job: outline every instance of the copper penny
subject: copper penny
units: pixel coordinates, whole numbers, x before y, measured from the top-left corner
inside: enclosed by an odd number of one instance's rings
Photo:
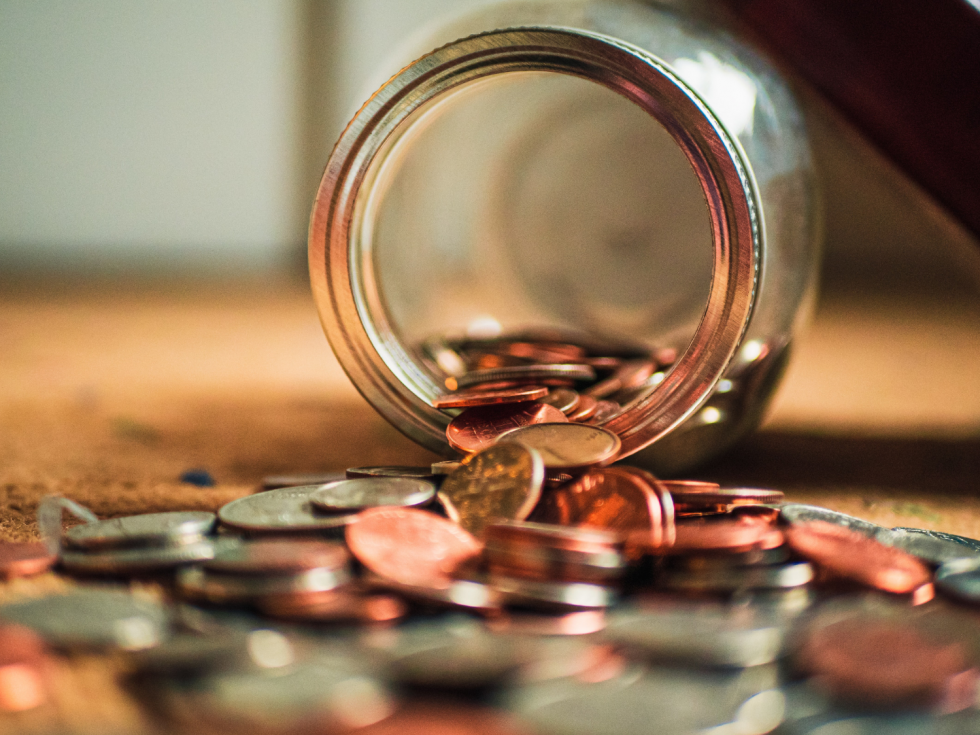
[[[857,705],[890,706],[935,706],[947,713],[972,705],[980,676],[976,668],[971,666],[961,643],[940,644],[929,641],[916,628],[901,622],[872,617],[867,619],[845,619],[810,632],[798,654],[799,665],[814,676],[816,685],[838,700]]]
[[[349,554],[342,544],[323,541],[287,539],[271,539],[245,542],[238,545],[220,549],[212,559],[203,562],[203,566],[210,571],[231,574],[259,574],[296,573],[321,568],[337,569],[346,566],[349,561]]]
[[[481,553],[482,545],[477,539],[451,521],[421,510],[406,508],[376,508],[363,511],[346,529],[346,540],[351,551],[362,564],[377,575],[404,584],[420,586],[445,587],[450,584],[453,571]]]
[[[660,546],[672,546],[676,538],[676,527],[675,523],[677,512],[672,496],[665,482],[656,477],[651,473],[636,467],[625,466],[620,468],[644,480],[657,497],[661,510],[661,518],[662,534],[658,539],[655,533],[649,543],[656,543]]]
[[[32,709],[44,703],[47,698],[46,665],[47,659],[46,648],[40,637],[30,629],[19,625],[5,624],[0,626],[0,712],[19,712]]]
[[[517,428],[543,423],[568,422],[566,415],[554,407],[534,402],[521,402],[479,407],[468,408],[452,420],[447,428],[447,438],[450,445],[456,449],[468,453],[475,453],[492,445],[502,434]]]
[[[635,474],[619,468],[609,468],[588,472],[565,488],[564,493],[568,500],[569,524],[579,526],[604,529],[620,532],[642,532],[649,535],[652,544],[660,545],[663,541],[662,507],[656,494],[646,481]]]
[[[598,408],[598,400],[591,396],[582,394],[576,407],[568,413],[568,417],[569,421],[577,422],[586,420],[592,417],[596,412]]]
[[[512,366],[485,370],[475,370],[467,373],[457,378],[456,383],[459,388],[465,388],[489,382],[511,380],[526,384],[542,384],[538,381],[545,381],[553,379],[575,381],[590,381],[595,379],[596,375],[594,369],[586,365],[560,364],[537,364]]]
[[[711,522],[686,522],[676,524],[676,538],[673,548],[666,550],[670,553],[692,553],[716,551],[747,551],[753,549],[769,549],[779,547],[785,540],[782,532],[765,524],[755,524],[724,520]]]
[[[717,490],[721,487],[718,483],[694,480],[659,480],[672,494],[676,492],[695,491],[693,492]]]
[[[652,375],[656,368],[656,364],[652,360],[641,359],[639,360],[629,360],[622,363],[611,376],[590,386],[584,392],[588,395],[598,398],[604,398],[620,391],[640,386]]]
[[[439,396],[433,403],[434,407],[439,409],[456,408],[461,408],[527,401],[533,401],[545,398],[548,394],[548,388],[540,386],[524,386],[506,389],[490,390],[474,390]]]
[[[886,546],[877,541],[852,530],[828,522],[814,521],[807,523],[797,524],[785,529],[786,539],[795,552],[818,565],[835,576],[855,581],[880,590],[900,594],[913,593],[931,583],[931,572],[921,561],[899,549]]]
[[[747,505],[756,505],[778,503],[782,502],[784,498],[784,493],[777,490],[746,488],[694,487],[675,487],[670,490],[676,503],[688,506]]]
[[[579,404],[581,399],[579,393],[569,388],[557,388],[550,391],[546,397],[539,399],[539,402],[553,406],[567,415],[573,412]]]
[[[10,542],[8,543],[0,543],[0,577],[7,579],[18,577],[30,576],[42,573],[50,569],[57,560],[57,556],[51,553],[44,542]]]

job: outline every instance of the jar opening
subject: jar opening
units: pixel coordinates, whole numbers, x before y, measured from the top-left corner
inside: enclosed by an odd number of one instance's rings
[[[482,34],[443,47],[404,70],[377,93],[352,121],[331,157],[314,210],[310,240],[311,277],[325,327],[340,361],[364,395],[402,430],[436,450],[443,447],[447,415],[431,407],[446,378],[420,348],[430,337],[487,336],[530,328],[572,331],[613,342],[676,348],[683,354],[673,369],[606,424],[623,438],[626,453],[642,448],[695,410],[734,354],[751,312],[761,241],[755,222],[754,195],[737,148],[701,101],[656,59],[595,34],[553,29],[522,29]]]

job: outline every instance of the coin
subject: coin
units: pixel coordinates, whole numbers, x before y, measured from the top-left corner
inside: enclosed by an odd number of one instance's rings
[[[576,422],[581,422],[589,419],[594,416],[598,409],[598,400],[591,396],[583,394],[579,396],[579,400],[573,409],[567,413],[569,421]]]
[[[770,504],[782,502],[784,495],[781,491],[751,488],[689,487],[680,487],[674,486],[671,491],[675,504],[689,506]]]
[[[606,624],[605,610],[600,609],[571,612],[550,613],[520,611],[509,611],[502,615],[488,619],[486,623],[489,630],[499,633],[540,636],[572,636],[589,635],[602,630]]]
[[[980,602],[980,558],[961,558],[944,563],[936,572],[935,581],[937,588],[949,596],[975,604]]]
[[[186,543],[196,541],[213,530],[217,519],[214,513],[199,511],[185,511],[144,514],[104,520],[77,525],[67,530],[63,536],[67,545],[77,548],[99,549]]]
[[[270,597],[298,598],[333,590],[351,581],[346,567],[330,568],[315,568],[290,574],[251,575],[213,572],[199,566],[191,566],[179,570],[176,579],[178,589],[184,596],[217,604],[251,604]]]
[[[664,482],[649,472],[636,467],[622,466],[619,468],[642,479],[655,495],[660,505],[661,529],[660,536],[654,528],[649,539],[643,542],[644,547],[659,546],[669,547],[673,545],[676,539],[676,519],[677,513],[671,493]],[[633,534],[634,542],[638,536]]]
[[[460,462],[456,460],[446,460],[432,463],[431,468],[432,474],[436,476],[444,476],[449,474],[460,466]]]
[[[488,524],[504,520],[524,520],[538,502],[544,478],[544,466],[537,452],[516,444],[500,443],[465,458],[459,467],[446,477],[438,493],[438,497],[450,518],[475,536],[480,537]]]
[[[434,481],[435,475],[430,467],[400,466],[377,466],[375,467],[364,467],[348,468],[344,478],[336,478],[329,482],[334,482],[346,479],[378,477],[399,478],[407,478]],[[329,484],[325,482],[321,484]]]
[[[0,606],[0,619],[23,625],[32,629],[52,646],[65,649],[88,648],[117,648],[125,650],[136,650],[157,645],[169,634],[167,613],[163,607],[155,602],[121,591],[106,589],[78,589],[69,593],[45,596]]]
[[[42,573],[50,569],[57,560],[57,556],[51,552],[44,542],[5,542],[0,544],[0,578],[7,579],[30,576]]]
[[[574,390],[567,388],[555,388],[544,397],[537,399],[538,402],[555,407],[567,415],[574,411],[580,402],[580,395]]]
[[[240,498],[225,505],[218,511],[218,519],[226,526],[246,531],[261,532],[301,532],[343,528],[353,518],[354,514],[326,515],[315,512],[310,502],[310,496],[323,485],[311,485],[276,489]]]
[[[783,544],[784,536],[782,532],[765,524],[723,520],[714,522],[686,522],[676,524],[676,539],[674,545],[664,551],[671,554],[694,553],[709,551],[726,551],[733,552],[775,548]]]
[[[166,571],[182,565],[198,562],[212,558],[215,553],[215,543],[209,539],[202,539],[197,542],[174,546],[108,549],[101,551],[84,551],[63,549],[59,559],[61,566],[74,573],[112,575],[129,575],[143,573]]]
[[[522,386],[508,389],[488,390],[477,390],[447,394],[436,398],[433,402],[433,406],[438,409],[461,408],[528,401],[534,401],[544,398],[548,395],[548,388],[539,386]]]
[[[597,400],[595,412],[584,421],[591,425],[597,425],[602,423],[616,415],[623,409],[617,402],[605,400]]]
[[[357,511],[372,507],[389,506],[420,506],[429,503],[435,495],[436,489],[435,484],[427,480],[404,477],[363,477],[326,484],[309,496],[310,503],[317,509],[329,512],[346,511]]]
[[[610,606],[616,601],[616,593],[610,588],[602,585],[572,582],[555,582],[512,577],[503,577],[494,575],[491,580],[494,587],[502,593],[508,603],[550,610],[568,610],[605,608]]]
[[[584,393],[595,398],[604,398],[610,396],[619,391],[631,389],[640,385],[651,376],[656,368],[654,361],[646,359],[624,361],[616,370],[613,375],[586,388]]]
[[[280,619],[301,622],[342,623],[354,623],[365,624],[390,622],[401,619],[407,614],[407,606],[397,597],[386,594],[366,594],[339,589],[328,593],[295,599],[272,597],[259,600],[256,605],[263,613]]]
[[[877,541],[847,527],[819,521],[798,523],[785,530],[786,540],[795,552],[836,576],[859,582],[883,591],[907,595],[931,584],[931,575],[928,569],[922,562],[899,549],[886,546]]]
[[[395,592],[410,600],[432,606],[448,608],[456,608],[484,614],[498,614],[502,605],[502,595],[494,587],[481,581],[465,579],[447,579],[441,586],[407,584],[396,582],[391,579],[368,574],[364,579],[365,584],[371,587]]]
[[[921,529],[904,528],[900,527],[884,531],[875,537],[883,544],[901,549],[927,563],[937,566],[958,558],[980,558],[980,550],[949,537],[952,535]]]
[[[263,478],[262,485],[263,490],[270,490],[290,487],[320,485],[340,480],[345,479],[346,475],[339,472],[331,472],[327,473],[321,473],[286,475],[274,475]]]
[[[525,402],[492,406],[469,408],[453,419],[447,428],[447,440],[452,447],[466,453],[474,453],[486,448],[494,443],[500,435],[516,428],[547,422],[567,422],[568,420],[562,412],[553,407],[533,402]]]
[[[845,514],[817,506],[789,503],[780,506],[780,516],[786,522],[792,525],[819,521],[840,526],[872,538],[881,531],[882,527],[874,523]]]
[[[0,712],[20,712],[33,709],[44,703],[48,697],[48,687],[47,674],[48,658],[46,649],[41,639],[31,629],[18,625],[5,624],[0,626]]]
[[[212,559],[201,564],[205,570],[227,574],[248,574],[255,575],[288,574],[311,570],[316,568],[343,569],[349,564],[350,556],[343,544],[326,541],[279,538],[235,543],[219,550]]]
[[[453,390],[499,381],[517,381],[525,383],[532,382],[536,384],[549,379],[580,381],[587,381],[594,380],[596,376],[595,370],[587,365],[555,364],[539,364],[535,365],[523,365],[483,370],[474,370],[456,378],[447,378],[446,385]]]
[[[449,587],[451,573],[464,563],[478,556],[483,545],[470,534],[452,522],[428,512],[409,508],[378,508],[362,511],[346,529],[346,538],[349,549],[363,565],[379,576],[408,585],[439,587]]]
[[[571,423],[534,423],[502,433],[496,441],[521,444],[536,450],[540,453],[546,468],[558,470],[574,470],[605,465],[613,461],[621,448],[621,443],[618,436],[600,427]]]
[[[700,569],[696,572],[673,569],[665,571],[657,580],[658,586],[668,589],[680,591],[704,591],[729,593],[741,590],[768,589],[783,589],[800,587],[812,581],[814,577],[812,566],[806,562],[791,562],[782,564],[708,569]]]

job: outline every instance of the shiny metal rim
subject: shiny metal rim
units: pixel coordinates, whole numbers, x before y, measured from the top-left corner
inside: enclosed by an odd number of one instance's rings
[[[312,289],[324,330],[342,367],[365,398],[403,433],[430,449],[444,453],[449,449],[444,432],[450,418],[430,404],[441,390],[399,341],[385,317],[370,263],[370,195],[383,160],[435,99],[470,83],[508,72],[542,71],[569,74],[604,85],[634,102],[662,123],[687,156],[701,184],[710,214],[714,253],[713,272],[707,305],[694,339],[677,364],[653,393],[603,424],[622,438],[621,457],[636,452],[671,431],[703,403],[737,350],[752,313],[763,248],[756,192],[738,146],[703,102],[663,62],[641,50],[598,34],[564,29],[526,28],[495,31],[459,40],[426,55],[396,75],[363,106],[344,131],[327,164],[314,205],[309,232],[309,263]]]

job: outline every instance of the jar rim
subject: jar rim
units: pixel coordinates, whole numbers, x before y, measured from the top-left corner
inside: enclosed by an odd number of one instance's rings
[[[377,290],[370,267],[363,267],[370,244],[364,241],[363,228],[369,212],[361,193],[371,189],[379,158],[390,152],[392,141],[412,126],[413,115],[447,93],[475,81],[510,72],[544,71],[566,74],[593,81],[619,93],[654,117],[668,132],[690,162],[705,197],[712,232],[713,265],[707,304],[693,338],[666,378],[649,393],[602,424],[622,438],[621,457],[637,452],[671,431],[702,406],[738,349],[753,312],[764,247],[759,200],[749,167],[739,145],[700,97],[661,60],[647,52],[603,34],[568,28],[530,27],[496,30],[457,40],[427,54],[395,75],[366,102],[344,130],[329,159],[313,207],[309,232],[309,264],[312,290],[322,324],[338,361],[362,395],[384,416],[411,439],[441,454],[448,451],[445,429],[451,417],[430,405],[440,389],[399,341],[391,326],[378,319]]]

